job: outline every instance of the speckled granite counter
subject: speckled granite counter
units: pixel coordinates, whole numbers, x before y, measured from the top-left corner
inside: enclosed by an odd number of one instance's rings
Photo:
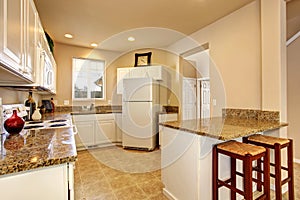
[[[270,121],[264,120],[266,121],[252,119],[236,118],[227,118],[217,117],[215,118],[202,119],[194,120],[188,120],[169,122],[159,124],[167,127],[181,130],[196,134],[218,139],[221,140],[228,140],[237,138],[260,132],[276,129],[289,125],[287,123],[283,123],[275,121]]]
[[[4,140],[1,146],[0,165],[0,175],[10,174],[18,172],[54,165],[57,165],[69,162],[73,162],[77,160],[77,155],[74,137],[72,128],[59,128],[57,129],[24,130],[19,135],[10,137],[4,136]],[[58,114],[48,114],[43,116],[43,119],[53,119],[70,117],[70,115],[65,113]]]

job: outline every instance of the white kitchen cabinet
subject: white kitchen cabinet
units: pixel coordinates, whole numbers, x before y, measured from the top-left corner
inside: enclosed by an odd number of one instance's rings
[[[75,136],[75,138],[76,146],[80,148],[86,148],[89,146],[90,146],[94,145],[94,141],[95,127],[95,122],[93,121],[76,121],[75,123],[78,132]]]
[[[148,67],[135,67],[133,68],[129,68],[130,70],[130,78],[135,78],[148,77],[147,73],[148,71]]]
[[[130,69],[132,68],[117,68],[117,94],[122,94],[123,92],[123,79],[125,78],[129,78],[130,76]]]
[[[0,54],[0,61],[4,68],[25,79],[29,82],[34,82],[34,70],[36,59],[36,28],[37,12],[34,5],[33,0],[0,0],[1,6],[1,23],[0,21],[1,28],[0,35],[1,39]],[[16,82],[13,80],[6,80],[9,82]]]
[[[24,0],[0,0],[1,11],[0,26],[1,24],[0,33],[0,59],[2,64],[8,69],[19,74],[23,74],[23,55],[24,47],[23,49],[24,43],[24,28],[23,24],[25,20],[24,19],[25,15],[23,14],[24,10]]]
[[[36,44],[37,38],[37,20],[38,16],[33,0],[25,0],[25,12],[26,14],[24,26],[25,34],[24,45],[25,50],[24,52],[25,56],[25,60],[23,74],[27,79],[34,80],[35,78],[35,74],[34,70],[37,63],[37,54],[36,50],[37,48]]]
[[[47,200],[74,200],[74,189],[73,168],[74,168],[72,163],[67,163],[59,165],[52,166],[16,173],[14,174],[4,175],[0,177],[1,199],[6,200],[17,200],[15,199],[30,200],[40,199]]]
[[[75,125],[77,129],[77,134],[75,135],[76,147],[79,149],[85,149],[93,147],[102,146],[107,146],[115,144],[117,142],[116,129],[116,122],[115,124],[114,114],[86,114],[84,115],[73,115],[73,120]]]
[[[52,54],[49,49],[48,43],[33,0],[0,0],[0,73],[1,75],[0,84],[6,86],[17,85],[40,86],[44,87],[54,93],[56,92],[56,65]],[[43,55],[46,55],[51,66],[51,70],[47,70],[47,72],[51,71],[51,74],[45,73],[44,66],[45,60]],[[50,80],[51,85],[46,87],[44,85]]]
[[[149,66],[145,67],[137,67],[121,68],[117,68],[117,94],[122,94],[123,92],[123,81],[121,81],[125,78],[144,78],[142,77],[149,78],[153,78],[154,80],[158,80],[160,81],[166,79],[166,71],[163,66]]]
[[[116,134],[115,121],[113,120],[97,120],[95,126],[96,126],[95,130],[95,145],[103,144],[107,144],[111,143],[116,142]]]

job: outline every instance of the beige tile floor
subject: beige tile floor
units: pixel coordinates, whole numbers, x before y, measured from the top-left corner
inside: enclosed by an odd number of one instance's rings
[[[159,150],[150,153],[144,152],[127,150],[125,151],[120,148],[119,149],[113,148],[104,148],[101,149],[78,152],[78,161],[76,162],[75,175],[75,199],[78,200],[168,200],[162,193],[163,185],[161,181],[161,175],[159,167],[157,166],[161,164],[153,159],[160,160],[160,154]],[[145,161],[152,168],[147,168],[144,164]],[[120,159],[123,155],[126,159]],[[136,161],[132,158],[136,156]]]
[[[161,175],[159,167],[160,151],[158,150],[151,153],[127,150],[125,152],[122,148],[116,147],[109,148],[105,148],[78,152],[78,161],[76,162],[75,175],[75,200],[168,200],[162,193],[163,185],[161,181]],[[294,167],[295,187],[295,200],[300,199],[300,189],[298,189],[300,182],[300,164],[295,163]],[[288,195],[284,195],[284,199],[287,199]],[[147,165],[142,164],[147,161]],[[144,166],[151,166],[150,168]],[[135,157],[138,159],[133,159]]]

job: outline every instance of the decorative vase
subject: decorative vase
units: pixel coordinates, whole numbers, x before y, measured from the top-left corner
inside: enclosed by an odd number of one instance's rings
[[[13,110],[13,113],[11,117],[7,119],[4,123],[4,127],[6,131],[10,134],[17,134],[21,132],[24,126],[25,122],[22,118],[17,115],[17,110]]]
[[[40,120],[42,116],[41,117],[40,111],[41,110],[37,108],[32,115],[32,120]]]

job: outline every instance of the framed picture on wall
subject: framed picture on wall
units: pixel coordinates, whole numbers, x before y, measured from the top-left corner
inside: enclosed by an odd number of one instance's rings
[[[134,66],[136,67],[143,66],[149,66],[151,63],[151,58],[152,52],[148,52],[146,53],[136,53],[135,56],[135,62]]]

